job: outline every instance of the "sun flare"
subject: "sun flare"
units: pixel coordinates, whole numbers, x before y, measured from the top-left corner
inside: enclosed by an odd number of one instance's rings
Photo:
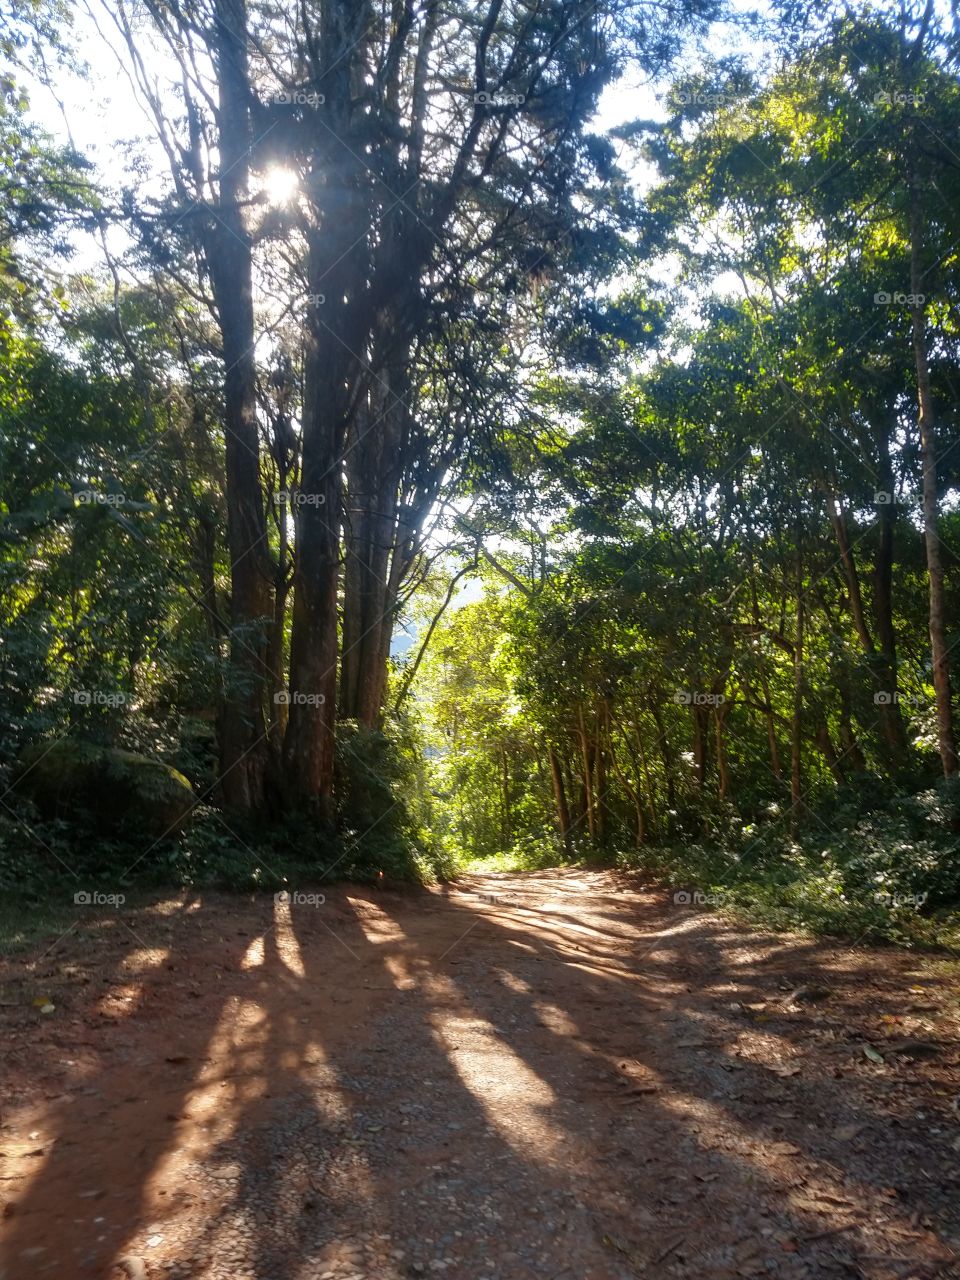
[[[277,166],[268,170],[265,176],[264,189],[271,205],[280,206],[290,203],[299,188],[299,179],[297,173],[293,170]]]

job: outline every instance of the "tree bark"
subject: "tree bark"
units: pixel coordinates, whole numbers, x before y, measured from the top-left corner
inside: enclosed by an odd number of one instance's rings
[[[230,664],[221,719],[219,790],[225,806],[247,812],[263,809],[269,756],[264,716],[264,696],[268,681],[267,636],[272,610],[272,580],[261,486],[257,410],[251,246],[242,210],[247,191],[251,142],[245,0],[216,0],[214,54],[219,93],[220,205],[218,216],[206,233],[206,251],[223,342],[224,380],[224,416],[228,542],[231,557]]]
[[[391,552],[395,550],[399,479],[398,438],[400,405],[390,403],[391,390],[375,382],[373,391],[354,420],[347,448],[347,504],[344,523],[344,583],[343,646],[339,700],[340,714],[374,729],[380,722],[386,682],[386,669],[393,630],[395,600],[389,599]]]
[[[804,690],[804,633],[805,611],[803,583],[802,559],[798,546],[796,593],[796,640],[794,654],[794,679],[791,747],[791,829],[795,831],[802,801],[802,729]]]
[[[339,582],[340,478],[343,442],[342,385],[336,375],[337,359],[331,360],[325,350],[325,336],[315,320],[307,336],[303,422],[303,455],[300,494],[308,499],[301,503],[298,519],[290,657],[290,708],[284,743],[285,783],[294,802],[327,817],[332,817],[338,639],[337,595]],[[316,291],[323,276],[324,257],[311,245],[312,275],[317,278]]]
[[[929,589],[929,629],[936,705],[939,753],[944,777],[951,778],[958,773],[958,759],[954,732],[948,646],[946,636],[944,581],[939,534],[939,505],[936,460],[936,432],[926,339],[924,305],[917,300],[926,286],[921,266],[921,247],[923,228],[919,186],[912,176],[910,196],[910,246],[913,350],[916,368],[923,490],[924,531]]]
[[[897,702],[898,688],[898,669],[897,646],[893,606],[893,570],[897,508],[892,501],[881,505],[879,516],[879,538],[876,552],[873,583],[874,613],[881,664],[883,688],[891,693],[892,714],[882,713],[885,736],[897,760],[902,760],[906,755],[909,743],[905,724]],[[882,482],[892,497],[894,481],[889,454],[889,433],[884,432],[880,442],[881,454]]]
[[[583,773],[584,795],[584,804],[587,821],[588,832],[591,842],[596,842],[597,836],[597,830],[593,775],[593,753],[587,731],[582,703],[578,709],[579,723],[579,734]]]
[[[562,770],[556,752],[552,746],[548,746],[548,755],[559,830],[564,849],[569,857],[571,850],[570,829],[571,823]]]

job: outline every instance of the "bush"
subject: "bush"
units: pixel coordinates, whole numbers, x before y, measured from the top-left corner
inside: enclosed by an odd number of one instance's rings
[[[621,853],[616,860],[620,866],[644,869],[675,888],[691,888],[769,927],[806,930],[868,940],[885,940],[904,945],[960,946],[960,842],[950,823],[951,801],[945,790],[930,790],[916,794],[888,796],[884,807],[864,813],[860,802],[837,806],[820,822],[814,817],[792,838],[781,821],[729,826],[723,839],[652,847]]]
[[[338,727],[336,792],[338,825],[344,848],[338,874],[349,879],[390,879],[419,882],[435,878],[446,879],[455,873],[455,863],[446,848],[431,835],[431,799],[422,756],[410,725],[401,721],[391,721],[384,732],[369,730],[349,720]]]

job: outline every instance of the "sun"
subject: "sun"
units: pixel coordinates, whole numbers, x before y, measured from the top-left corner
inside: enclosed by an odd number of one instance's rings
[[[264,190],[271,205],[276,206],[281,206],[289,203],[297,193],[299,186],[299,178],[297,173],[293,170],[275,165],[267,171],[264,177]]]

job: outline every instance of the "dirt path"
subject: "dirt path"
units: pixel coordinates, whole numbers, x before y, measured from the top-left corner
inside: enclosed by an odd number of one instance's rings
[[[960,1277],[960,1143],[957,985],[903,952],[853,950],[744,932],[607,872],[556,871],[520,876],[484,876],[428,893],[405,895],[337,887],[322,905],[276,904],[268,897],[188,896],[82,923],[47,952],[0,968],[0,1033],[4,1050],[0,1201],[4,1202],[2,1280],[129,1276],[240,1280],[396,1280],[417,1275],[455,1280],[632,1280],[636,1277]]]

